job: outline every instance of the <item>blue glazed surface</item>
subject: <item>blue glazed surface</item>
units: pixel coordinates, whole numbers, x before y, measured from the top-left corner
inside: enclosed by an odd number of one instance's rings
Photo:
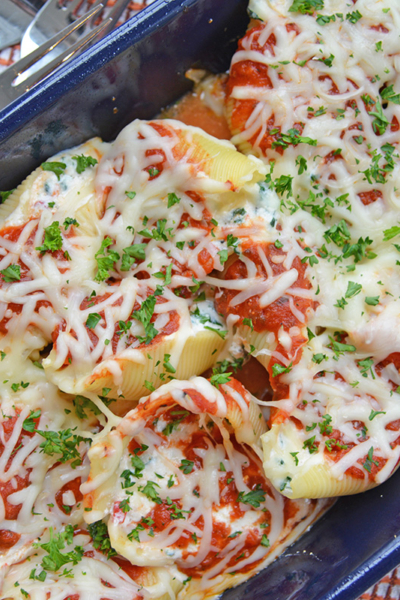
[[[158,0],[131,20],[0,113],[0,190],[6,190],[15,186],[34,168],[52,154],[77,144],[97,134],[109,141],[133,118],[150,118],[189,89],[190,85],[184,74],[189,67],[198,66],[217,72],[227,69],[238,38],[245,31],[247,24],[246,10],[247,0]],[[343,498],[295,544],[263,572],[248,582],[223,594],[225,600],[353,600],[400,562],[400,516],[398,497],[400,493],[400,472],[379,488],[358,496]]]

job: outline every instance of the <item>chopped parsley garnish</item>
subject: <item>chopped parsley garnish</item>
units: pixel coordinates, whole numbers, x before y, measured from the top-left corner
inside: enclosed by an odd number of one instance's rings
[[[119,507],[123,513],[125,513],[129,512],[130,508],[130,501],[129,497],[128,497],[124,499],[119,503]]]
[[[15,190],[13,188],[12,190],[6,191],[1,191],[0,194],[0,204],[4,203],[7,199]]]
[[[248,318],[244,318],[243,321],[243,325],[249,326],[252,332],[254,331],[254,327],[253,324],[252,319]]]
[[[260,542],[262,546],[267,548],[271,545],[270,544],[269,540],[266,534],[263,534]]]
[[[380,298],[379,296],[371,297],[372,296],[369,296],[365,297],[365,303],[368,305],[375,306],[379,304]]]
[[[374,363],[374,361],[371,357],[363,360],[358,361],[358,365],[360,369],[360,371],[363,377],[368,377],[368,373],[369,371],[373,379],[375,379],[375,376],[372,367]]]
[[[396,225],[390,228],[383,231],[384,237],[383,236],[383,241],[388,241],[400,234],[400,226],[396,226]]]
[[[329,229],[324,232],[324,238],[329,242],[331,241],[340,247],[344,245],[351,237],[351,236],[346,223],[343,219]]]
[[[121,266],[121,271],[129,271],[129,270],[135,262],[135,260],[145,260],[145,250],[148,244],[141,243],[137,243],[123,249],[123,252]]]
[[[177,197],[175,193],[168,193],[168,208],[170,208],[174,205],[180,202],[181,199]]]
[[[136,192],[134,191],[125,191],[125,195],[130,199],[134,199],[136,195]]]
[[[342,450],[347,450],[348,446],[344,444],[341,444],[338,440],[334,438],[329,439],[325,441],[325,446],[328,451],[328,452],[332,452],[333,448],[335,447]]]
[[[371,410],[371,412],[369,416],[369,421],[372,421],[377,415],[382,414],[386,414],[386,412],[384,411],[377,411]]]
[[[176,371],[176,370],[170,362],[171,355],[170,354],[166,354],[164,355],[163,366],[167,373],[175,373]]]
[[[334,22],[337,20],[336,19],[335,15],[322,15],[318,14],[316,20],[316,22],[320,25],[324,26],[328,24],[330,22]]]
[[[312,361],[317,364],[321,364],[323,360],[328,360],[328,358],[325,354],[321,353],[317,353],[312,356]]]
[[[105,281],[109,276],[109,271],[114,268],[114,264],[119,260],[120,256],[115,250],[110,250],[107,248],[113,244],[113,240],[107,236],[102,242],[99,250],[95,255],[95,259],[97,263],[98,269],[95,279],[95,281],[100,282]],[[107,249],[107,255],[105,254]]]
[[[44,231],[44,240],[43,245],[35,248],[38,252],[44,253],[48,251],[54,251],[62,249],[63,240],[60,229],[58,220],[49,225]]]
[[[136,478],[141,478],[142,476],[142,471],[144,470],[145,466],[145,465],[141,458],[136,453],[139,449],[135,449],[135,455],[131,456],[131,463],[135,470],[133,474]]]
[[[362,17],[361,13],[357,10],[356,11],[350,12],[346,14],[346,20],[353,24],[357,23],[359,19],[363,18]]]
[[[24,390],[25,389],[30,385],[29,382],[25,383],[22,381],[19,383],[13,383],[11,386],[11,388],[13,392],[17,392],[21,386]]]
[[[273,130],[269,131],[270,135],[275,134],[279,137],[272,142],[271,148],[281,147],[285,150],[290,145],[296,146],[300,143],[305,143],[312,146],[317,146],[317,140],[307,137],[301,136],[299,131],[294,128],[289,129],[287,133],[282,133],[278,131]]]
[[[377,134],[378,132],[381,136],[385,132],[387,128],[390,124],[389,121],[383,112],[381,102],[377,101],[375,106],[376,110],[368,112],[369,115],[375,117],[372,123],[374,132]]]
[[[35,426],[36,424],[34,420],[40,418],[41,414],[41,410],[40,409],[35,411],[30,411],[30,415],[23,422],[22,428],[26,431],[31,432],[35,431]]]
[[[66,163],[54,161],[52,162],[45,162],[41,164],[42,169],[45,171],[50,171],[54,173],[57,177],[58,180],[60,180],[60,176],[63,174],[67,166]]]
[[[6,268],[0,271],[1,275],[3,276],[3,280],[8,283],[16,281],[20,281],[21,275],[21,270],[20,266],[15,264],[11,264]]]
[[[216,333],[223,339],[225,339],[225,337],[228,332],[227,330],[222,330],[210,327],[211,326],[205,326],[204,329],[207,329]]]
[[[122,489],[126,489],[133,486],[136,482],[132,479],[136,476],[133,472],[128,469],[127,469],[122,472],[120,476],[123,481],[122,481],[121,485]]]
[[[95,166],[98,162],[97,159],[91,156],[86,156],[82,154],[83,155],[77,155],[72,157],[72,159],[76,161],[76,170],[79,175],[89,167]]]
[[[299,452],[290,452],[290,454],[293,458],[295,462],[295,465],[298,466],[299,462],[298,458],[297,456]]]
[[[101,520],[88,525],[88,531],[92,538],[94,548],[105,554],[109,558],[116,555],[117,553],[111,546],[111,544],[106,523]]]
[[[371,154],[372,158],[371,164],[369,168],[361,172],[365,175],[365,179],[371,184],[373,183],[373,179],[377,183],[386,184],[386,175],[394,170],[394,162],[393,155],[396,148],[390,144],[386,143],[381,148],[385,155],[379,154],[377,149],[374,149]],[[380,161],[383,157],[385,161],[384,167],[379,165]]]
[[[213,368],[213,375],[225,373],[229,370],[233,370],[235,372],[243,366],[244,358],[238,358],[236,359],[229,359],[231,360],[226,359],[222,361],[217,362],[217,366]]]
[[[333,350],[336,356],[338,356],[344,353],[345,352],[355,352],[357,348],[353,345],[343,343],[333,339],[333,338],[329,336],[331,343],[332,350]]]
[[[292,367],[292,363],[290,363],[288,367],[285,367],[279,363],[275,363],[272,367],[272,373],[273,377],[275,377],[284,373],[288,373],[290,372]]]
[[[157,241],[168,241],[167,235],[165,231],[167,220],[165,219],[159,219],[156,224],[156,228],[153,228],[151,231],[147,228],[142,230],[137,233],[145,238],[149,238],[153,239]]]
[[[84,551],[81,546],[75,546],[75,548],[69,552],[64,553],[60,552],[68,545],[72,544],[74,529],[70,524],[66,526],[64,531],[57,534],[55,534],[52,527],[49,528],[50,541],[42,544],[34,543],[34,548],[41,548],[47,552],[48,554],[42,558],[41,566],[44,570],[49,571],[56,572],[63,566],[71,562],[74,566],[79,563],[83,556]]]
[[[159,488],[160,487],[157,483],[150,481],[148,481],[145,486],[139,486],[138,489],[141,492],[145,495],[151,500],[158,504],[162,504],[162,500],[159,495],[156,489],[154,488]]]
[[[308,449],[310,454],[311,454],[317,451],[318,449],[318,447],[315,441],[316,436],[315,435],[310,438],[306,439],[303,444],[303,449]]]
[[[182,459],[179,468],[184,474],[190,474],[193,470],[194,465],[194,461],[191,461],[186,459]]]
[[[361,236],[356,244],[350,244],[346,243],[343,247],[343,258],[348,258],[353,257],[354,263],[361,261],[365,257],[369,259],[375,258],[376,254],[371,251],[367,250],[367,249],[374,241],[367,236],[364,240]]]
[[[240,492],[238,496],[236,501],[253,506],[255,508],[260,508],[261,503],[265,502],[265,498],[266,494],[259,484],[257,484],[256,488],[248,493]]]
[[[324,7],[324,0],[294,0],[290,8],[289,7],[289,12],[299,12],[302,14],[308,14],[312,15],[315,10],[322,10]]]
[[[64,463],[73,459],[71,466],[73,469],[82,464],[82,457],[78,450],[80,443],[83,442],[91,443],[91,439],[80,436],[73,433],[77,428],[69,429],[57,431],[46,431],[36,430],[36,433],[45,438],[45,441],[40,444],[41,453],[42,452],[50,456],[57,455],[61,455],[57,459],[59,462]]]
[[[368,451],[366,459],[364,463],[363,462],[363,466],[368,473],[371,473],[371,468],[373,463],[375,466],[379,466],[379,462],[373,459],[373,455],[374,449],[373,447],[370,447],[369,451]]]
[[[139,544],[140,542],[139,532],[144,530],[145,529],[143,524],[139,523],[136,527],[137,528],[132,529],[130,533],[127,536],[127,538],[131,541],[136,540]]]
[[[332,427],[330,424],[332,421],[332,417],[328,414],[326,414],[322,416],[323,421],[319,423],[318,424],[320,431],[321,435],[330,435],[332,432]]]
[[[381,97],[386,101],[390,101],[396,104],[400,104],[400,94],[397,94],[394,92],[393,85],[390,85],[382,90],[380,93]]]
[[[334,203],[327,197],[322,200],[322,204],[320,203],[321,201],[316,199],[322,197],[322,193],[315,195],[310,189],[309,193],[308,198],[304,200],[298,199],[296,201],[299,206],[305,211],[307,207],[311,209],[311,215],[316,218],[318,218],[324,223],[326,222],[326,218],[329,213],[329,207],[334,208]]]
[[[210,383],[214,386],[218,388],[219,388],[219,385],[222,385],[227,383],[231,381],[230,376],[232,375],[232,371],[227,373],[221,373],[212,375],[210,379]]]
[[[302,156],[297,156],[295,163],[299,168],[298,169],[298,173],[300,176],[303,172],[307,171],[307,160]]]
[[[150,391],[150,392],[154,392],[155,390],[155,388],[152,383],[146,380],[145,379],[144,386],[144,387]]]
[[[84,409],[90,410],[95,416],[101,414],[101,412],[96,405],[90,399],[80,395],[78,395],[73,399],[73,404],[75,408],[75,412],[78,418],[83,419],[89,418]]]
[[[361,292],[362,286],[363,285],[350,281],[349,280],[345,296],[345,298],[351,298],[357,295]]]
[[[165,436],[169,436],[173,431],[178,429],[179,424],[189,415],[189,411],[183,411],[178,413],[183,415],[180,419],[178,419],[174,420],[168,423],[164,429],[163,428],[162,432]],[[176,412],[173,414],[177,414]]]
[[[90,314],[89,314],[86,321],[86,325],[88,329],[94,329],[102,318],[100,314],[98,313],[92,313]]]
[[[156,336],[158,332],[155,328],[153,323],[151,323],[151,319],[153,316],[156,303],[156,295],[160,295],[155,293],[152,295],[148,296],[141,306],[139,310],[134,311],[131,316],[134,319],[142,323],[145,331],[145,336],[137,336],[137,339],[142,343],[149,344]]]
[[[66,230],[69,226],[73,225],[77,227],[79,227],[79,224],[77,220],[73,218],[69,217],[67,217],[64,221],[63,225]]]
[[[326,58],[320,58],[318,59],[321,63],[322,61],[326,66],[331,67],[332,67],[333,61],[335,57],[333,54],[330,54],[330,56]]]

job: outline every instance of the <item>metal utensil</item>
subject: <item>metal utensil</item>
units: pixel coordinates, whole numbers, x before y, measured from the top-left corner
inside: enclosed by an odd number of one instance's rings
[[[112,24],[112,19],[108,18],[99,25],[91,29],[91,31],[44,66],[25,79],[21,82],[16,81],[23,73],[38,63],[43,57],[48,55],[71,35],[84,25],[92,21],[94,16],[100,13],[103,8],[103,4],[99,4],[93,8],[38,48],[28,56],[21,59],[0,74],[0,109],[4,108],[8,104],[43,79],[59,66],[84,48],[98,36],[106,31]]]
[[[31,22],[37,11],[37,8],[24,0],[19,0],[15,2],[11,0],[1,0],[0,5],[0,50],[18,43],[20,42],[24,33]]]
[[[75,14],[83,0],[73,0],[66,2],[63,0],[48,0],[30,24],[23,36],[21,43],[21,57],[26,56],[62,29],[67,26],[77,18]],[[130,0],[117,0],[112,8],[107,12],[107,17],[112,18],[112,23],[105,33],[107,33],[113,27],[128,4]],[[61,52],[78,40],[79,36],[83,35],[82,30],[76,30],[73,35],[69,36],[62,44],[58,46],[57,52]],[[102,0],[96,0],[92,5],[93,9],[98,6]],[[106,5],[106,0],[103,0],[103,4]]]

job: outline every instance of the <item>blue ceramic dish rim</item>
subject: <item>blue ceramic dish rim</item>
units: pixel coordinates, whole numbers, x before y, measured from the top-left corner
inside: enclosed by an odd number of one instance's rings
[[[191,0],[156,0],[116,29],[77,56],[73,58],[50,75],[0,111],[0,142],[5,140],[38,114],[57,101],[67,91],[80,83],[106,63],[172,19],[191,3]]]
[[[384,576],[400,564],[400,536],[391,540],[385,545],[383,555],[381,551],[376,553],[334,587],[330,593],[324,596],[321,600],[348,600],[353,598],[357,598],[377,582],[381,580]]]
[[[97,71],[102,66],[157,29],[175,18],[185,8],[196,0],[156,0],[153,3],[112,32],[63,66],[25,94],[0,111],[0,142],[4,141],[36,116],[55,103],[68,91]],[[327,594],[320,600],[353,600],[400,563],[400,536],[388,541],[382,548],[344,578]]]

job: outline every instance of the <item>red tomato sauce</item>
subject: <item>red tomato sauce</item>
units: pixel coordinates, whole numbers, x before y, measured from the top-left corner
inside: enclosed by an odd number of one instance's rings
[[[63,503],[63,494],[68,491],[73,491],[75,498],[75,505],[83,500],[83,496],[81,492],[80,493],[81,478],[79,477],[67,483],[56,493],[55,497],[57,504],[64,514],[69,514],[71,511],[67,508],[74,508],[69,506],[68,505],[66,509]]]
[[[231,67],[227,85],[227,98],[231,96],[234,87],[246,86],[259,87],[266,89],[272,89],[272,84],[268,66],[251,60],[244,60],[234,63]],[[245,125],[252,113],[258,102],[249,98],[244,100],[230,99],[232,105],[230,121],[230,125],[232,134],[236,134],[245,129]],[[275,56],[274,50],[276,43],[275,33],[271,33],[265,43],[261,46],[259,43],[260,36],[266,25],[258,22],[255,26],[248,30],[245,36],[239,41],[238,48],[239,52],[244,50],[247,40],[251,37],[251,49],[253,52],[266,53],[270,55]],[[261,140],[257,142],[264,156],[277,138],[278,134],[271,135],[270,131],[276,127],[275,122],[275,117],[273,114],[268,121],[266,131]],[[287,32],[293,31],[296,36],[300,33],[299,28],[293,22],[286,25]],[[258,130],[249,141],[251,145],[255,144],[261,130]],[[276,147],[276,152],[283,155],[283,147]]]
[[[230,314],[239,314],[241,324],[244,317],[251,318],[255,332],[269,331],[277,333],[282,326],[286,331],[295,326],[304,326],[295,316],[290,309],[289,302],[286,298],[280,298],[270,305],[263,308],[259,307],[259,297],[255,296],[231,308],[229,304],[239,292],[235,290],[221,289],[221,295],[215,300],[217,311],[226,316]],[[247,267],[238,257],[228,268],[224,276],[224,280],[234,280],[247,278]],[[294,285],[299,288],[310,289],[311,285],[305,275],[306,267],[296,256],[291,267],[298,271],[299,275]],[[255,263],[258,274],[267,280],[267,274],[257,251],[257,247],[251,246],[243,251],[244,255]],[[305,315],[314,304],[312,300],[296,297],[294,301],[295,307]],[[263,244],[262,249],[268,259],[277,256],[285,256],[283,252],[272,244]],[[269,259],[274,276],[280,275],[286,271],[282,263],[276,263]]]
[[[162,416],[163,422],[170,423],[179,420],[174,430],[186,427],[188,434],[177,443],[186,459],[193,462],[192,471],[203,468],[203,462],[196,450],[214,447],[222,442],[221,435],[217,426],[200,428],[199,416],[185,410],[166,396],[154,411],[149,410],[147,416],[147,426],[155,428],[158,417]],[[223,559],[218,554],[233,540],[229,536],[235,533],[235,521],[244,515],[232,471],[228,471],[219,478],[220,508],[228,506],[232,519],[230,526],[213,517],[212,544],[215,549],[211,550],[198,567],[182,569],[185,574],[192,577],[201,577],[205,571]],[[173,523],[176,518],[176,512],[182,509],[181,501],[174,499],[171,504],[164,500],[155,506],[146,517],[152,519],[151,523],[140,522],[146,531],[152,529],[155,534],[162,531]],[[270,492],[261,465],[250,449],[245,455],[242,471],[245,484],[252,490],[261,487],[267,496]],[[259,546],[262,538],[256,526],[247,536],[246,543],[233,557],[228,566],[236,565],[245,556],[250,556]],[[181,549],[183,561],[193,554],[193,543],[196,543],[190,532],[185,530],[173,546]],[[191,389],[184,390],[201,410],[207,412],[207,407],[213,406],[198,392]],[[270,530],[271,514],[266,510],[262,515],[260,523],[266,525],[262,532],[268,535]],[[130,452],[137,455],[142,453],[140,444],[134,437],[127,446]],[[285,509],[285,523],[294,516],[297,509],[290,506],[290,501],[286,501],[288,505]],[[231,442],[235,450],[243,454],[243,449],[232,434]],[[199,516],[195,524],[201,531],[204,527],[203,516]],[[243,573],[251,569],[260,561],[256,561],[243,569]],[[240,392],[244,389],[238,381],[233,387]],[[188,424],[198,423],[198,429],[193,431],[193,426],[189,429]],[[165,434],[165,444],[169,444],[169,434]],[[151,405],[149,400],[148,409]]]
[[[0,530],[0,551],[5,552],[16,544],[20,538],[20,534],[11,531],[5,530]]]

